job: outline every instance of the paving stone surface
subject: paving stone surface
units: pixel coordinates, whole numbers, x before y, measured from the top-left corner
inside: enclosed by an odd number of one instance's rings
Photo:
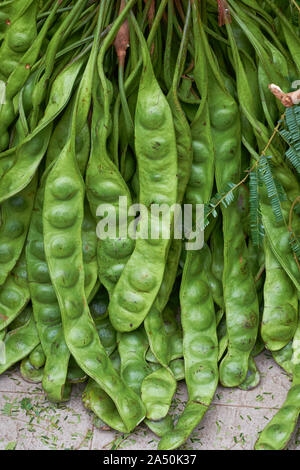
[[[79,449],[83,450],[96,449],[127,449],[137,450],[142,449],[151,450],[157,448],[158,437],[149,430],[145,424],[141,424],[132,434],[126,435],[111,430],[103,429],[93,414],[84,407],[81,398],[84,384],[74,386],[71,398],[68,402],[57,405],[49,402],[45,397],[40,384],[31,384],[23,380],[17,368],[0,376],[0,450],[7,449]],[[252,449],[259,433],[277,411],[283,402],[290,385],[289,377],[274,361],[266,350],[256,359],[261,376],[260,384],[253,390],[227,389],[219,386],[211,406],[199,426],[195,429],[187,442],[182,446],[182,450],[228,449],[233,450]],[[180,384],[172,406],[172,413],[177,417],[187,399],[185,386]],[[300,450],[300,426],[298,425],[288,447],[289,449]]]

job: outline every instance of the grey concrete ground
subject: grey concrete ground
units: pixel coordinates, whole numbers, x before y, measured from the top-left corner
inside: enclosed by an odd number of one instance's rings
[[[60,405],[54,405],[46,400],[40,385],[30,384],[22,379],[17,369],[0,376],[0,449],[80,449],[84,450],[95,449],[156,449],[158,438],[142,423],[133,434],[125,435],[109,430],[99,429],[99,424],[91,412],[85,409],[81,400],[82,385],[74,387],[70,401]],[[258,357],[257,363],[261,374],[261,383],[256,389],[247,392],[237,389],[225,389],[219,386],[212,405],[203,420],[182,449],[228,449],[233,450],[252,449],[258,434],[282,404],[290,385],[289,379],[282,369],[274,362],[269,353],[265,352]],[[186,398],[185,388],[181,385],[174,401],[173,414],[178,414]],[[289,444],[288,449],[300,450],[300,427],[298,426]]]

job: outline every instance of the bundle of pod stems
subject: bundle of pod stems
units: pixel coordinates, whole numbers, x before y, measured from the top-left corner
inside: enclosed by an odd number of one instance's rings
[[[218,384],[250,391],[261,379],[254,358],[266,348],[289,375],[293,382],[283,405],[259,435],[255,449],[285,449],[295,428],[300,410],[299,242],[300,228],[299,211],[300,101],[290,98],[294,81],[300,78],[299,6],[296,1],[217,0],[5,0],[0,2],[0,192],[1,214],[0,239],[0,374],[18,363],[24,379],[41,384],[50,402],[68,401],[73,383],[86,383],[82,397],[86,407],[94,412],[106,425],[122,433],[131,433],[142,421],[160,438],[159,449],[174,449],[183,444],[202,419],[212,401]],[[101,219],[96,209],[105,203],[116,208],[129,225],[135,216],[121,213],[119,197],[127,197],[128,205],[138,203],[150,211],[151,204],[206,205],[205,244],[200,250],[187,250],[185,240],[122,236],[98,238],[95,228]],[[169,410],[179,381],[185,381],[189,400],[176,421]],[[163,229],[160,217],[151,215],[151,221],[159,235]],[[140,213],[136,226],[142,234],[148,214]]]

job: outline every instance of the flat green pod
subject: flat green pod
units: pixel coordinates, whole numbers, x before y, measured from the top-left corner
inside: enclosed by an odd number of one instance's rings
[[[300,351],[299,347],[300,341],[300,326],[299,322],[292,344],[293,352],[291,363],[292,363],[293,380],[289,391],[283,404],[260,434],[258,439],[255,444],[255,450],[281,450],[286,447],[294,431],[298,421],[300,410]]]
[[[264,285],[264,307],[261,328],[261,335],[267,349],[274,351],[280,350],[290,342],[294,336],[297,327],[298,315],[298,300],[297,291],[294,285],[286,273],[277,260],[276,256],[273,253],[267,239],[264,241],[265,259],[265,263],[266,277]]]
[[[43,367],[45,363],[46,359],[42,346],[40,344],[32,351],[28,357],[29,360],[31,365],[36,369],[39,369]]]
[[[31,363],[28,357],[22,360],[20,364],[20,372],[24,380],[31,383],[41,383],[43,378],[44,371],[43,368],[36,369]]]
[[[166,417],[158,421],[152,421],[148,419],[145,419],[145,423],[153,433],[157,435],[158,437],[162,437],[173,429],[173,421],[171,416],[167,415]]]
[[[9,273],[11,272],[20,256],[24,246],[31,217],[37,184],[37,177],[34,177],[27,187],[16,195],[4,202],[1,206],[1,216],[0,239],[0,285],[3,285]]]
[[[174,427],[174,429],[164,434],[158,445],[158,450],[172,450],[176,449],[186,441],[194,428],[198,425],[201,420],[206,412],[208,408],[208,406],[198,403],[192,402],[188,402],[183,413],[182,413]]]
[[[175,377],[167,368],[161,368],[144,377],[141,387],[141,396],[146,408],[146,417],[153,421],[158,421],[166,417],[170,407],[172,399],[175,393],[177,386]]]
[[[293,371],[292,362],[291,363],[293,351],[292,346],[292,342],[291,340],[288,344],[281,349],[276,351],[272,351],[272,355],[277,364],[285,370],[288,374],[292,375]]]
[[[184,361],[183,359],[175,359],[171,361],[169,365],[169,368],[173,374],[176,381],[179,381],[184,380],[185,376]]]
[[[9,331],[6,335],[3,341],[5,348],[5,352],[2,358],[0,365],[0,375],[4,372],[10,367],[18,362],[28,355],[40,342],[33,315],[31,315],[28,321],[22,326],[14,330]]]
[[[129,333],[118,333],[118,349],[121,361],[121,376],[126,384],[138,394],[140,395],[142,384],[146,376],[148,376],[151,371],[145,359],[147,350],[149,346],[146,334],[144,328],[140,327],[139,329]]]
[[[52,122],[64,108],[68,102],[76,79],[82,66],[83,60],[75,61],[59,75],[55,81],[51,90],[49,101],[42,119],[34,130],[23,139],[15,146],[0,154],[0,201],[2,202],[25,188],[33,177],[40,163],[46,152],[52,130]],[[56,100],[59,96],[59,101]]]
[[[6,328],[19,314],[22,311],[29,301],[30,297],[27,279],[26,265],[24,251],[15,267],[7,278],[4,284],[0,288],[0,306],[1,310],[0,321],[0,330]]]
[[[219,371],[221,384],[227,387],[237,386],[245,380],[248,369],[248,362],[251,351],[255,343],[258,330],[259,314],[258,300],[253,278],[248,261],[248,251],[241,222],[241,218],[236,199],[227,207],[221,205],[223,220],[224,254],[223,286],[228,338],[227,352],[221,362]],[[238,182],[240,178],[241,162],[241,122],[237,103],[229,94],[225,88],[216,63],[214,59],[207,40],[203,33],[203,38],[207,57],[209,62],[209,104],[211,123],[211,127],[216,156],[215,173],[217,189],[222,192],[226,184]]]
[[[17,3],[16,9],[19,8],[22,13],[12,17],[10,20],[9,27],[6,32],[3,42],[0,49],[0,62],[1,60],[0,71],[6,78],[13,72],[24,53],[28,50],[35,39],[37,34],[37,23],[36,19],[37,13],[37,3],[32,0],[31,1],[25,0],[18,0]]]
[[[255,360],[250,355],[249,359],[249,363],[247,376],[245,380],[242,384],[239,385],[239,388],[246,391],[254,389],[259,384],[260,380],[260,374],[255,362]]]
[[[73,357],[71,355],[70,360],[68,365],[67,382],[68,382],[72,384],[78,383],[82,383],[86,381],[88,377],[84,371],[80,368]]]
[[[144,67],[140,81],[135,116],[135,147],[138,167],[140,187],[139,192],[139,203],[148,207],[152,204],[167,204],[169,207],[177,201],[177,158],[176,139],[172,115],[169,105],[154,75],[147,46],[136,24],[136,31],[141,41]],[[166,223],[162,223],[161,217],[154,215],[148,211],[141,216],[137,229],[139,233],[134,250],[122,273],[111,298],[109,312],[112,324],[116,330],[124,332],[138,328],[147,315],[158,293],[163,277],[169,246],[169,240],[161,238],[162,230],[168,230],[170,226]],[[154,240],[153,231],[159,236]],[[149,229],[150,225],[152,230],[151,235]]]
[[[183,331],[183,353],[185,369],[185,379],[188,391],[188,401],[173,430],[164,435],[158,446],[159,450],[172,450],[182,445],[204,416],[213,398],[218,382],[218,343],[216,325],[216,318],[213,299],[208,282],[205,270],[205,258],[208,252],[205,245],[201,250],[187,253],[180,290],[181,316]]]
[[[94,381],[90,380],[88,384],[83,393],[82,397],[85,407],[91,410],[103,421],[111,427],[116,430],[123,433],[127,433],[128,432],[127,428],[121,419],[113,401],[105,391]]]

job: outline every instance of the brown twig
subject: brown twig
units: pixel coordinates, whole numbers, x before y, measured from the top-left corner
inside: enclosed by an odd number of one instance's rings
[[[284,93],[280,88],[280,87],[274,84],[270,84],[269,87],[270,91],[273,93],[276,98],[280,100],[283,105],[288,108],[292,107],[295,105],[300,104],[300,89],[297,90],[293,92],[288,93]]]
[[[226,0],[217,0],[218,4],[219,14],[219,26],[222,26],[226,24],[231,23],[231,16],[229,6]]]
[[[124,65],[127,48],[129,47],[130,37],[129,27],[128,20],[126,19],[120,28],[115,39],[114,44],[118,58],[119,64],[122,68]],[[125,7],[125,0],[121,0],[119,14],[122,12]]]

